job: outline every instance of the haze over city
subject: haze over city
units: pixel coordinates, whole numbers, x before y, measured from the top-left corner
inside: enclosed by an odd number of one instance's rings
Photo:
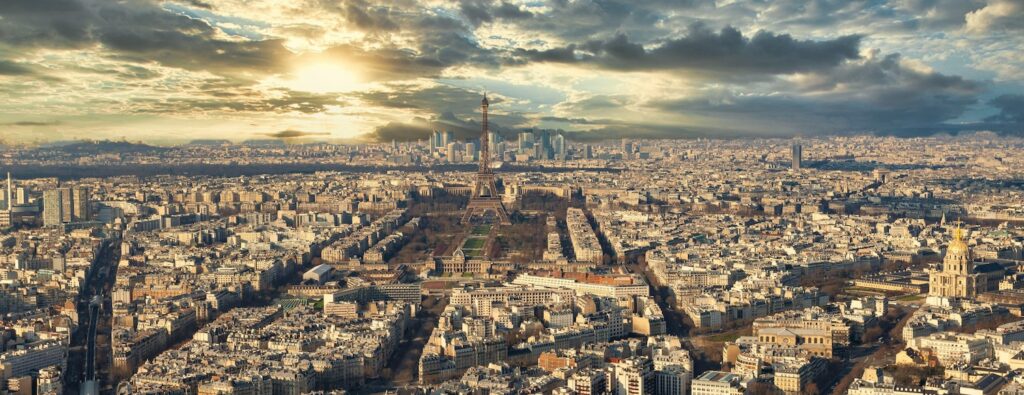
[[[0,140],[13,145],[83,139],[139,141],[156,145],[179,144],[196,139],[283,139],[289,142],[414,140],[426,138],[432,129],[451,129],[464,138],[478,128],[472,110],[481,93],[489,92],[493,103],[492,130],[512,134],[523,128],[562,130],[571,139],[807,136],[865,134],[915,136],[980,131],[1020,135],[1024,113],[1023,4],[1018,0],[786,1],[451,1],[183,0],[177,1],[9,0],[0,2]]]

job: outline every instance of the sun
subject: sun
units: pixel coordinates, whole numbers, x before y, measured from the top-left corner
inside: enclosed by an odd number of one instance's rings
[[[293,69],[291,79],[287,80],[286,84],[290,89],[315,93],[346,92],[361,89],[362,82],[355,68],[339,62],[327,61],[318,61],[308,64],[298,65]]]

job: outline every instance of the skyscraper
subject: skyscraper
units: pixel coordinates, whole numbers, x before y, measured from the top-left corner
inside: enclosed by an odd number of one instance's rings
[[[430,136],[430,147],[431,153],[446,146],[442,144],[442,139],[441,132],[435,129]]]
[[[5,190],[5,194],[6,210],[11,211],[13,207],[14,203],[13,185],[10,172],[7,172],[7,185]]]
[[[461,153],[459,150],[459,146],[457,142],[451,142],[446,145],[446,155],[448,163],[454,163],[461,162]]]
[[[537,157],[541,159],[551,159],[554,151],[550,132],[545,130],[541,130],[535,134],[535,138],[536,144],[540,146],[540,149],[536,152],[538,152]]]
[[[87,221],[91,220],[90,195],[90,189],[87,187],[75,187],[72,192],[72,222],[79,221]]]
[[[60,188],[44,191],[43,198],[43,222],[45,226],[53,226],[80,221],[87,221],[91,219],[90,200],[90,190],[86,187],[77,187],[75,188]]]
[[[69,223],[73,221],[74,207],[73,196],[70,188],[58,188],[61,210],[60,218],[62,223]]]
[[[501,154],[501,150],[498,149],[498,144],[500,144],[503,140],[500,135],[492,131],[488,131],[488,146],[487,148],[489,152]]]
[[[5,196],[6,206],[4,210],[0,212],[0,227],[7,227],[12,225],[14,200],[13,185],[11,178],[11,175],[8,171],[7,176],[7,184],[5,192]]]
[[[797,143],[792,146],[792,170],[800,170],[802,167],[802,145]]]
[[[562,160],[566,159],[566,148],[565,139],[562,134],[557,134],[552,138],[552,142],[555,159]]]
[[[60,189],[44,190],[43,197],[43,220],[44,226],[60,226],[63,222],[63,201],[62,194]]]
[[[14,202],[15,200],[16,204],[23,205],[29,203],[29,199],[30,191],[27,186],[22,186],[15,189]]]
[[[464,161],[478,161],[479,157],[478,143],[474,141],[469,141],[465,143],[465,156]]]
[[[449,131],[444,131],[441,135],[442,140],[441,141],[441,146],[443,147],[447,147],[450,143],[454,142],[453,132]]]

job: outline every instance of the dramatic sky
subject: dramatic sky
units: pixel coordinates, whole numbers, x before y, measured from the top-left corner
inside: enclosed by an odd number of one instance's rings
[[[1024,0],[554,0],[550,1],[488,0],[1,0],[0,5],[0,141],[23,143],[84,138],[119,139],[169,145],[194,139],[416,139],[432,128],[449,128],[464,134],[476,128],[480,93],[489,92],[494,123],[505,133],[525,128],[563,129],[577,139],[613,137],[779,136],[865,133],[915,135],[983,130],[1020,136],[1024,122]]]

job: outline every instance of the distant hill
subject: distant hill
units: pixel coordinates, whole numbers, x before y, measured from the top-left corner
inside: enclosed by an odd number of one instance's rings
[[[240,144],[244,146],[266,148],[281,148],[287,146],[284,142],[280,140],[270,139],[253,139],[249,140],[245,140]]]
[[[165,151],[167,148],[158,147],[140,143],[135,143],[123,141],[76,141],[65,144],[51,144],[47,146],[40,147],[39,150],[49,150],[82,155],[114,153],[144,153]]]
[[[195,146],[220,146],[229,145],[232,143],[228,140],[224,139],[200,139],[191,141],[186,145]]]

